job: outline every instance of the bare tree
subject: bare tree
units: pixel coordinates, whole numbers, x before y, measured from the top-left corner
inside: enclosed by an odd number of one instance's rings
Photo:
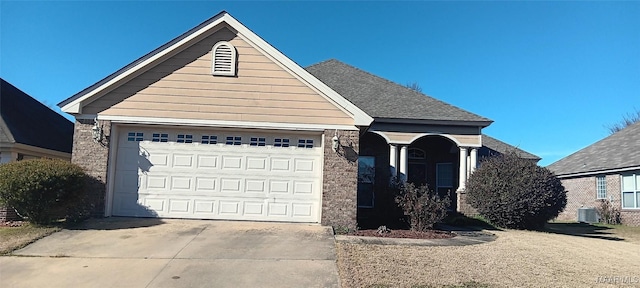
[[[422,93],[422,89],[420,85],[416,82],[411,82],[413,83],[409,83],[405,84],[405,88],[406,87],[415,91]]]
[[[623,116],[622,120],[621,120],[616,123],[606,126],[606,127],[612,135],[613,134],[635,123],[640,122],[640,110],[635,109],[635,112],[629,113]]]

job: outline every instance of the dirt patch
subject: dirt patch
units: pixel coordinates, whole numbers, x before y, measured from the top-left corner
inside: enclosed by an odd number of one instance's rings
[[[353,236],[381,237],[388,238],[398,238],[421,239],[445,239],[454,237],[457,235],[450,232],[437,230],[420,231],[400,230],[395,229],[393,230],[388,230],[385,232],[381,233],[377,230],[372,229],[370,230],[360,230],[347,234]]]
[[[630,287],[640,287],[640,245],[636,242],[528,231],[504,230],[506,231],[491,231],[498,236],[495,241],[477,245],[459,246],[422,246],[337,243],[338,266],[343,287],[440,287],[449,285],[466,287],[466,283],[476,283],[478,287],[615,287],[623,285]]]

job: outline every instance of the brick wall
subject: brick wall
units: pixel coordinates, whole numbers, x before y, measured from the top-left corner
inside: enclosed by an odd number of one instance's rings
[[[325,130],[324,135],[324,156],[323,179],[322,214],[321,224],[325,225],[355,229],[357,222],[357,179],[359,144],[359,131],[338,131],[340,142],[340,147],[338,152],[333,151],[332,146],[332,139],[336,130]]]
[[[108,160],[109,154],[109,143],[111,127],[110,121],[99,121],[103,131],[103,138],[101,142],[97,143],[93,140],[92,131],[94,124],[94,120],[77,120],[75,124],[75,128],[73,141],[72,162],[84,168],[88,174],[94,178],[89,184],[87,193],[89,193],[92,201],[92,216],[99,217],[104,216]]]
[[[479,215],[479,214],[476,209],[474,209],[471,205],[467,203],[466,199],[467,193],[466,195],[466,191],[460,191],[458,195],[460,199],[459,204],[460,207],[457,208],[458,212],[459,212],[467,216],[471,217]],[[456,201],[456,199],[452,199],[452,201]]]
[[[567,191],[567,205],[564,211],[558,216],[558,220],[577,221],[577,212],[580,207],[599,207],[599,202],[596,193],[596,176],[585,177],[566,179],[562,179],[562,183]],[[611,201],[614,206],[621,210],[621,178],[619,174],[611,174],[605,176],[607,193],[607,199]],[[621,220],[623,224],[631,226],[640,226],[640,211],[627,209],[621,211]]]

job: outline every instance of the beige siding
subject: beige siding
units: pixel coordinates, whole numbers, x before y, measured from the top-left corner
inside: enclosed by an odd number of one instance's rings
[[[464,146],[470,146],[472,147],[481,145],[481,136],[479,135],[464,135],[452,134],[454,135],[449,135],[454,138]]]
[[[353,117],[340,109],[261,53],[228,29],[224,28],[177,54],[82,108],[84,113],[117,116],[182,118],[186,119],[296,123],[353,125]],[[238,77],[211,76],[211,50],[214,44],[220,40],[230,41],[238,50]]]
[[[388,132],[386,131],[381,133],[387,136],[391,143],[404,143],[408,144],[418,139],[418,137],[429,135],[438,135],[436,134],[431,134],[408,132]],[[463,146],[468,146],[475,147],[479,146],[481,141],[479,135],[467,135],[449,134],[445,135],[456,140]]]

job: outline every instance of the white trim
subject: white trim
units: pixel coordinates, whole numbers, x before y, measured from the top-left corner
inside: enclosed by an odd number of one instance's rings
[[[265,41],[227,13],[225,12],[220,14],[218,18],[213,20],[212,22],[149,58],[143,61],[103,84],[77,98],[61,102],[61,110],[67,113],[80,114],[82,109],[82,102],[87,99],[113,86],[142,69],[172,52],[177,49],[211,30],[221,23],[226,23],[241,34],[250,44],[255,45],[282,64],[299,77],[305,80],[307,83],[321,91],[327,97],[339,106],[343,107],[353,115],[355,126],[368,126],[373,122],[373,118],[309,73]]]
[[[387,131],[378,131],[370,130],[368,131],[379,135],[384,138],[387,144],[398,144],[407,145],[411,144],[418,139],[422,137],[429,136],[440,136],[448,139],[455,143],[459,147],[463,145],[459,141],[449,134],[437,133],[416,133],[416,136],[409,141],[391,141],[389,137],[384,133]],[[478,145],[479,144],[468,145],[470,144],[464,144],[465,147],[479,148],[482,147],[482,144]],[[477,136],[481,138],[481,135],[477,135]],[[410,131],[406,133],[411,133]]]
[[[620,168],[619,168],[604,170],[595,171],[583,172],[568,174],[560,175],[556,175],[557,177],[561,179],[577,177],[584,176],[594,176],[600,174],[608,174],[612,173],[625,172],[637,170],[640,170],[640,166],[632,166],[634,167]]]
[[[71,160],[71,153],[64,152],[24,144],[20,143],[0,143],[0,148],[4,151],[9,151],[18,153],[23,154],[27,154],[31,156],[44,157],[65,159],[66,160]]]
[[[212,120],[189,119],[171,118],[138,117],[122,116],[115,116],[102,115],[98,116],[98,120],[108,120],[115,123],[142,124],[171,125],[176,125],[191,126],[195,125],[199,126],[222,127],[244,128],[265,129],[285,130],[306,131],[315,131],[334,130],[336,129],[341,130],[358,131],[358,127],[347,125],[335,125],[313,124],[284,123],[272,122],[256,122],[234,121]],[[84,119],[88,117],[84,116],[82,118],[78,117],[78,119]]]
[[[620,209],[625,210],[629,210],[636,211],[640,210],[640,206],[638,206],[638,185],[637,180],[640,175],[640,173],[636,173],[635,171],[632,173],[624,173],[619,174],[620,180]],[[633,193],[634,199],[633,203],[635,207],[624,207],[624,196],[625,192],[624,187],[624,177],[626,176],[632,176],[634,181],[634,186],[633,191],[626,191],[626,193]]]
[[[106,188],[107,194],[105,198],[105,205],[104,216],[108,217],[112,216],[114,190],[115,182],[115,172],[117,160],[117,155],[119,139],[119,125],[112,125],[111,126],[109,142],[109,155],[107,163],[108,167],[107,172],[107,179]]]

